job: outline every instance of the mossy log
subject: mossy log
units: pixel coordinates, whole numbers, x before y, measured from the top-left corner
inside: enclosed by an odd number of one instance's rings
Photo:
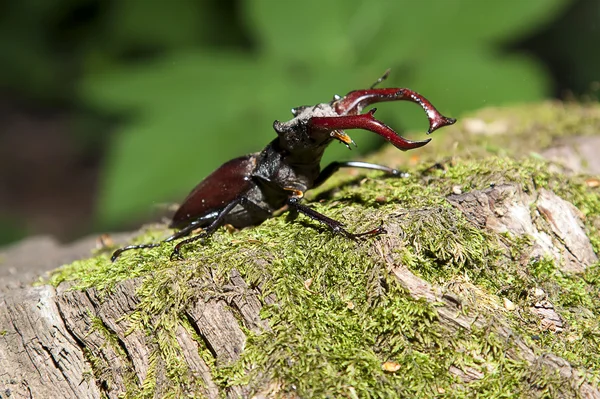
[[[400,179],[375,174],[341,174],[313,195],[309,205],[359,231],[383,223],[388,234],[355,242],[336,236],[308,219],[279,216],[259,226],[230,233],[221,229],[209,241],[188,247],[181,261],[169,261],[170,243],[155,249],[126,253],[114,264],[109,259],[112,247],[96,249],[94,257],[74,262],[53,271],[35,286],[10,284],[0,291],[0,398],[235,397],[569,397],[600,398],[600,178],[600,106],[550,103],[481,111],[436,136],[430,145],[406,156],[389,147],[369,159],[407,169],[411,176]],[[135,239],[136,243],[155,240],[168,234],[163,226],[151,226]],[[17,262],[18,249],[5,252],[0,264],[0,277]],[[33,246],[32,264],[45,255],[39,243]]]

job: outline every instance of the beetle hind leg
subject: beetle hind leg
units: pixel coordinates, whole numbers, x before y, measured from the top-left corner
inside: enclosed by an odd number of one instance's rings
[[[120,248],[114,251],[111,257],[111,262],[115,262],[118,257],[124,252],[129,250],[138,249],[154,248],[160,246],[162,242],[160,243],[143,244],[137,245],[131,245]]]
[[[305,215],[312,219],[324,224],[332,230],[334,234],[338,234],[350,239],[356,239],[365,236],[372,236],[386,233],[386,232],[382,224],[373,229],[362,233],[351,233],[345,229],[343,223],[324,215],[305,205],[299,204],[301,197],[293,196],[288,199],[288,205],[294,210]]]
[[[114,251],[111,257],[111,262],[115,262],[117,259],[123,252],[136,249],[146,249],[159,247],[163,243],[169,242],[180,238],[188,235],[194,230],[203,226],[210,222],[213,217],[207,218],[206,216],[197,219],[188,224],[188,225],[160,242],[154,243],[131,245],[118,249]]]

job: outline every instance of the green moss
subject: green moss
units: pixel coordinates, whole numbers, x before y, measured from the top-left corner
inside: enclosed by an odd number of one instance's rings
[[[106,367],[106,363],[93,354],[91,350],[87,348],[83,348],[83,354],[86,360],[90,366],[91,370],[84,371],[83,376],[86,382],[95,381],[101,390],[103,399],[107,397],[106,396],[103,391],[110,388],[112,381],[108,375]]]
[[[357,242],[331,235],[326,229],[300,215],[294,222],[285,216],[271,219],[259,226],[229,234],[220,229],[209,241],[186,247],[183,261],[169,262],[173,242],[150,250],[126,252],[113,264],[106,253],[68,265],[53,274],[51,284],[74,280],[76,289],[93,287],[108,293],[121,280],[138,278],[139,308],[128,317],[132,330],[144,331],[152,344],[149,375],[139,392],[130,387],[129,396],[152,397],[157,371],[164,368],[169,385],[164,395],[174,397],[192,392],[196,382],[190,375],[174,335],[181,324],[200,344],[200,355],[211,366],[214,379],[222,388],[238,384],[259,384],[263,378],[276,381],[281,392],[296,392],[302,397],[494,397],[575,395],[574,388],[553,371],[506,356],[512,343],[494,334],[494,319],[506,319],[512,329],[525,338],[538,354],[552,351],[586,372],[586,381],[599,383],[600,348],[600,264],[593,265],[580,275],[563,273],[552,260],[523,261],[531,246],[530,238],[480,230],[445,200],[454,191],[483,190],[495,184],[514,183],[530,194],[546,187],[579,208],[596,253],[600,252],[600,197],[597,189],[588,186],[584,177],[566,177],[534,153],[532,132],[543,132],[544,143],[568,134],[588,134],[577,121],[600,127],[600,112],[595,108],[580,108],[575,119],[570,105],[545,104],[521,110],[491,110],[477,116],[485,120],[508,120],[510,136],[468,136],[458,127],[448,133],[445,145],[436,159],[447,159],[434,168],[426,160],[412,167],[408,179],[383,178],[378,172],[360,178],[342,173],[311,195],[313,208],[345,223],[350,231],[368,230],[383,221],[390,234]],[[269,321],[273,332],[256,335],[249,333],[246,349],[238,363],[218,367],[183,313],[197,299],[227,296],[223,288],[235,267],[251,287],[262,281],[262,295],[276,295],[277,304],[263,307],[262,316]],[[462,303],[461,311],[487,321],[490,328],[450,334],[438,321],[436,305],[410,298],[387,271],[389,262],[407,267],[414,273],[456,295]],[[535,288],[543,290],[565,322],[563,333],[546,330],[530,309]],[[152,228],[134,242],[155,242],[167,234],[164,229]],[[378,240],[394,240],[393,254],[377,253]],[[449,370],[456,368],[480,377],[467,384]],[[394,373],[382,370],[384,362],[396,362],[401,368]],[[502,304],[505,297],[517,305],[517,311],[506,311]],[[460,157],[452,142],[460,144],[470,157]],[[522,158],[507,158],[505,153],[515,153]],[[536,122],[525,122],[533,114]],[[526,139],[522,145],[511,140]]]

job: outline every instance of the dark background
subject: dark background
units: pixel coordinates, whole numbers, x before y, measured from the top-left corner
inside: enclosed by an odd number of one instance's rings
[[[36,0],[0,1],[0,8],[0,245],[32,234],[52,234],[66,241],[87,233],[132,228],[149,219],[159,219],[165,204],[180,200],[206,174],[233,156],[259,150],[275,136],[271,126],[274,119],[289,119],[292,106],[329,101],[332,96],[368,86],[389,67],[393,69],[386,86],[409,87],[429,97],[444,114],[458,116],[480,107],[534,101],[552,97],[597,102],[600,86],[600,0],[427,0],[423,1],[319,0],[298,2],[271,0]],[[416,106],[381,106],[379,116],[400,131],[407,129],[425,130],[425,119]],[[361,151],[373,150],[383,143],[373,135],[355,133]],[[343,146],[331,146],[327,158],[346,159],[358,153],[348,153]]]

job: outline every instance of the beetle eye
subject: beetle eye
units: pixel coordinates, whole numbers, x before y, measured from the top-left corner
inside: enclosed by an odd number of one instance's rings
[[[293,108],[292,107],[291,111],[293,115],[294,116],[298,116],[303,111],[308,108],[310,107],[308,106],[301,106]]]
[[[275,131],[279,134],[281,134],[285,131],[283,127],[283,125],[280,121],[276,120],[275,120],[273,124],[273,127]]]

